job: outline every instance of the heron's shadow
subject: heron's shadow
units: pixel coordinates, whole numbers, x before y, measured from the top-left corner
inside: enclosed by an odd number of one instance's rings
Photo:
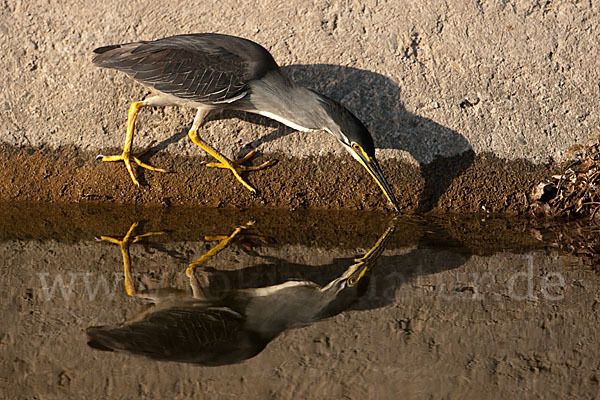
[[[436,206],[438,201],[453,181],[457,177],[471,165],[474,159],[474,153],[470,144],[464,136],[427,118],[416,115],[406,110],[401,99],[401,86],[386,76],[371,71],[337,65],[321,64],[312,65],[295,65],[282,67],[285,73],[298,84],[313,89],[342,103],[365,123],[372,134],[377,148],[386,149],[394,149],[407,152],[420,164],[424,185],[419,201],[418,211],[427,212]],[[271,132],[247,144],[247,148],[258,148],[263,144],[285,137],[295,131],[267,118],[247,113],[231,111],[210,114],[206,121],[233,118],[237,118],[252,123],[274,128]],[[169,140],[178,140],[184,134],[178,134]],[[161,143],[164,147],[169,143]]]

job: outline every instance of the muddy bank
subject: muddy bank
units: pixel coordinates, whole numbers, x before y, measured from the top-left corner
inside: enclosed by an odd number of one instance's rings
[[[288,209],[318,209],[381,210],[388,209],[385,198],[365,170],[349,157],[313,157],[298,159],[278,154],[258,156],[254,164],[272,158],[279,160],[276,165],[266,170],[249,173],[246,179],[260,191],[256,197],[241,186],[228,171],[203,167],[208,158],[188,158],[162,153],[150,154],[144,159],[153,165],[167,169],[173,173],[162,174],[136,169],[141,188],[133,186],[122,163],[105,163],[95,160],[96,155],[71,147],[52,149],[47,147],[22,149],[4,144],[0,146],[0,201],[24,201],[66,203],[80,202],[149,205],[161,205],[240,208],[261,207]],[[440,158],[419,168],[411,164],[389,160],[382,162],[382,167],[404,212],[452,211],[461,212],[523,213],[530,207],[527,195],[533,186],[551,174],[551,167],[533,164],[524,160],[506,161],[489,154],[474,155],[471,151],[459,156]],[[106,149],[107,154],[118,153],[120,149]]]
[[[138,222],[142,231],[166,231],[171,241],[184,241],[211,235],[223,235],[250,221],[254,221],[253,230],[260,231],[262,236],[274,238],[275,242],[261,241],[262,246],[298,245],[308,242],[325,249],[336,248],[354,248],[364,246],[364,242],[374,242],[382,234],[382,229],[391,222],[392,216],[388,213],[376,211],[359,213],[346,210],[316,210],[232,209],[134,206],[83,203],[77,204],[51,204],[35,202],[1,202],[0,207],[0,242],[8,240],[51,240],[63,243],[71,243],[105,235],[122,236],[134,222]],[[392,249],[417,245],[428,246],[446,246],[455,249],[463,248],[471,254],[488,255],[501,250],[520,252],[536,250],[553,239],[549,236],[544,237],[544,242],[531,232],[537,229],[563,228],[567,229],[574,224],[544,222],[524,218],[488,217],[449,214],[424,217],[395,217],[395,223],[398,228],[386,248]],[[158,236],[155,241],[161,242],[163,238]]]

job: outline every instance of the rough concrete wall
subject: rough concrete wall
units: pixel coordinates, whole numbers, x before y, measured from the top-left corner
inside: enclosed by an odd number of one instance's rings
[[[596,99],[600,98],[600,52],[597,39],[600,35],[600,3],[592,1],[521,2],[517,1],[409,1],[277,2],[200,1],[138,2],[108,0],[101,2],[66,1],[60,2],[7,0],[0,7],[0,42],[3,98],[0,102],[0,141],[18,147],[24,146],[57,148],[72,145],[87,156],[122,147],[128,104],[145,96],[146,91],[123,74],[96,68],[90,62],[91,51],[98,46],[192,32],[220,32],[247,37],[264,45],[295,79],[339,100],[366,122],[374,136],[382,158],[398,158],[413,165],[433,162],[437,156],[450,157],[472,149],[476,154],[491,152],[500,159],[524,159],[536,163],[565,159],[569,145],[584,142],[600,125],[600,115]],[[324,132],[299,134],[262,118],[246,118],[236,113],[236,118],[217,118],[204,125],[201,135],[230,156],[253,146],[264,152],[301,156],[344,155],[336,142]],[[161,153],[191,156],[204,154],[184,137],[193,117],[193,111],[169,108],[142,111],[136,143],[140,148],[156,138]]]
[[[598,2],[553,1],[544,3],[479,1],[347,1],[330,3],[297,0],[291,3],[219,1],[126,2],[110,0],[96,3],[84,2],[6,1],[2,7],[0,24],[4,99],[0,115],[2,141],[18,145],[72,145],[96,151],[121,144],[128,104],[142,97],[144,91],[121,73],[99,70],[89,63],[91,50],[99,46],[193,32],[220,32],[247,37],[264,45],[297,79],[342,101],[365,121],[376,137],[380,148],[406,152],[418,162],[430,162],[436,155],[451,156],[472,148],[476,152],[491,151],[502,158],[525,158],[538,162],[564,158],[568,145],[585,140],[600,124],[597,100],[600,96],[600,49],[596,38],[600,37],[600,11]],[[251,142],[274,129],[229,120],[207,126],[204,136],[224,149]],[[264,151],[311,155],[339,151],[335,142],[322,133],[310,135],[293,134],[264,144]],[[141,119],[141,137],[164,139],[188,127],[193,112],[160,111],[152,117]],[[176,153],[199,152],[184,139],[168,148]]]

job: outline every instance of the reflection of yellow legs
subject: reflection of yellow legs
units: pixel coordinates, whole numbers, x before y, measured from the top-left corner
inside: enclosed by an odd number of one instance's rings
[[[140,109],[147,105],[146,101],[139,101],[131,104],[128,114],[127,130],[124,148],[123,149],[123,153],[119,155],[109,156],[102,156],[102,161],[108,162],[115,161],[124,161],[126,167],[133,182],[139,187],[139,183],[135,177],[131,164],[132,160],[141,167],[157,172],[167,172],[166,170],[153,167],[140,161],[138,157],[146,153],[151,148],[154,143],[154,141],[143,151],[134,155],[131,154],[131,149],[135,127],[135,123],[137,115]]]
[[[253,225],[255,221],[250,221],[243,225],[238,227],[228,236],[219,237],[220,242],[206,253],[197,259],[190,263],[186,271],[186,275],[191,278],[194,274],[194,270],[201,264],[205,262],[210,258],[217,254],[223,249],[230,244],[230,243],[239,233]]]
[[[136,291],[133,282],[131,271],[131,266],[129,248],[130,244],[137,243],[142,239],[149,236],[154,235],[164,234],[164,232],[150,232],[140,235],[132,236],[134,231],[138,224],[136,221],[129,229],[125,236],[121,239],[108,236],[101,236],[102,240],[108,241],[119,245],[121,249],[124,267],[124,282],[126,291],[129,296],[136,296]]]
[[[195,117],[193,124],[188,133],[189,138],[197,145],[213,157],[219,161],[206,164],[207,167],[211,167],[222,168],[231,170],[237,180],[245,187],[253,193],[257,191],[240,176],[240,172],[254,171],[266,168],[274,164],[275,160],[268,161],[258,166],[247,166],[241,165],[246,161],[256,154],[256,151],[252,151],[238,161],[232,161],[218,151],[209,144],[200,138],[197,131],[208,111],[199,108]]]

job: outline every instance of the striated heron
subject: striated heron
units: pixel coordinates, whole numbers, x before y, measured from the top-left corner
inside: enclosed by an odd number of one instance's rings
[[[340,313],[347,309],[366,291],[368,284],[368,274],[392,237],[395,230],[395,221],[391,221],[390,225],[366,254],[356,260],[339,276],[323,286],[309,280],[291,280],[271,286],[229,290],[216,297],[206,295],[211,292],[209,285],[202,285],[195,274],[196,269],[231,243],[243,231],[251,227],[251,222],[236,228],[232,234],[223,238],[218,245],[190,264],[186,272],[189,278],[192,293],[174,288],[138,291],[133,283],[129,246],[149,236],[162,233],[157,231],[134,236],[137,223],[133,224],[123,239],[103,236],[104,240],[120,245],[124,264],[125,287],[128,295],[151,301],[151,306],[142,313],[119,325],[91,327],[87,329],[88,343],[91,347],[102,350],[127,352],[159,360],[183,362],[214,366],[241,362],[254,356],[263,350],[267,344],[285,330],[305,326]]]
[[[134,156],[131,152],[136,117],[140,109],[147,106],[185,106],[196,108],[197,112],[188,134],[191,140],[218,161],[206,166],[230,169],[238,181],[254,193],[254,188],[240,176],[240,172],[262,169],[273,164],[271,160],[259,166],[246,166],[242,164],[254,155],[254,150],[238,161],[230,160],[201,138],[196,132],[209,111],[225,109],[239,110],[269,117],[299,131],[307,132],[321,129],[331,133],[359,163],[364,166],[383,191],[389,201],[398,212],[399,207],[393,193],[376,160],[373,139],[363,123],[341,104],[310,89],[298,86],[283,73],[269,52],[260,45],[249,40],[224,34],[204,33],[179,35],[151,41],[145,41],[101,47],[94,50],[93,63],[100,67],[117,69],[126,73],[150,89],[153,95],[145,100],[132,103],[129,110],[126,137],[123,153],[115,156],[101,156],[103,161],[123,161],[134,183],[139,185],[131,166],[132,161],[144,168],[159,172],[167,172],[141,162],[138,158],[143,152]]]

